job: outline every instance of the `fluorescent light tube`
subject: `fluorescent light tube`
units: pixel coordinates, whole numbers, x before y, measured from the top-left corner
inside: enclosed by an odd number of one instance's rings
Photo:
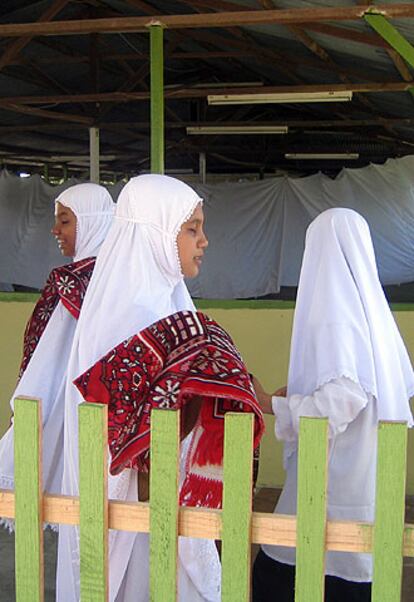
[[[327,92],[269,93],[241,94],[211,95],[207,97],[209,105],[246,104],[284,103],[301,103],[324,102],[343,102],[352,100],[352,91],[329,91]]]
[[[213,135],[228,134],[232,135],[239,134],[284,134],[288,133],[288,126],[253,126],[190,126],[186,128],[187,135]]]
[[[301,159],[305,160],[322,159],[330,160],[341,159],[354,160],[359,158],[359,153],[287,153],[284,155],[286,159]]]

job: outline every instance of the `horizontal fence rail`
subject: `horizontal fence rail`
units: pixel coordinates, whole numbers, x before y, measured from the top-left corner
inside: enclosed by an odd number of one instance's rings
[[[79,410],[80,434],[80,460],[80,498],[42,494],[40,403],[32,399],[16,399],[15,407],[15,491],[0,490],[0,517],[16,521],[16,602],[43,602],[43,554],[42,523],[80,525],[80,554],[82,602],[106,602],[108,594],[108,529],[150,533],[150,602],[174,602],[176,598],[177,536],[222,540],[222,602],[248,602],[250,594],[250,547],[252,543],[270,544],[297,547],[297,561],[295,602],[322,602],[324,590],[324,561],[326,551],[364,552],[373,554],[374,575],[372,593],[372,602],[397,602],[401,595],[402,560],[404,556],[414,557],[414,524],[404,524],[407,427],[401,423],[381,422],[378,428],[378,451],[376,516],[373,524],[353,521],[327,521],[326,511],[328,430],[326,419],[302,418],[300,427],[298,465],[298,505],[297,516],[252,512],[252,463],[253,421],[251,415],[227,414],[225,420],[224,488],[222,511],[199,508],[183,508],[178,503],[179,412],[160,410],[153,412],[151,447],[150,503],[107,501],[107,461],[106,406],[84,403]],[[151,565],[158,569],[151,574]]]

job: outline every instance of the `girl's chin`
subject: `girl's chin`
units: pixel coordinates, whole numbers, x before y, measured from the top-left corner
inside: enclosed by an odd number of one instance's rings
[[[196,266],[195,266],[190,269],[185,271],[184,273],[184,277],[188,279],[195,278],[199,273],[199,268]]]

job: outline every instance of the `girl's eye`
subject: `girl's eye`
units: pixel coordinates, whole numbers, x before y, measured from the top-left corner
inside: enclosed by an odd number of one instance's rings
[[[198,233],[196,232],[198,231],[194,228],[189,228],[189,231],[194,234]]]

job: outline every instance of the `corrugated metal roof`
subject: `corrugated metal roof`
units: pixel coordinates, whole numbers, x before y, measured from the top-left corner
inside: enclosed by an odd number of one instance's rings
[[[102,153],[125,155],[125,149],[137,159],[113,161],[110,168],[122,174],[148,168],[149,144],[149,100],[135,100],[121,103],[83,100],[62,102],[56,96],[101,94],[119,91],[144,92],[148,87],[148,33],[101,33],[97,35],[78,35],[35,37],[2,66],[2,54],[16,38],[0,38],[0,157],[17,165],[24,148],[26,156],[68,155],[76,148],[84,155],[88,148],[88,123],[101,126]],[[359,166],[410,153],[414,142],[414,97],[407,91],[355,93],[350,103],[276,104],[209,107],[206,97],[166,100],[166,126],[167,165],[198,170],[199,152],[206,152],[209,171],[252,169],[262,170],[291,169],[283,154],[294,148],[360,150]],[[377,33],[362,19],[301,24],[297,28],[276,24],[221,28],[165,30],[165,85],[190,90],[195,86],[250,82],[268,86],[328,86],[393,82],[397,84],[413,78],[413,68],[403,61],[403,75]],[[229,10],[261,10],[257,0],[208,0],[128,2],[124,0],[78,0],[63,7],[53,20],[91,19],[158,14],[186,14]],[[290,123],[287,136],[186,136],[186,124],[239,123]],[[3,0],[0,6],[0,24],[36,22],[54,3]],[[355,7],[355,0],[274,0],[277,9],[311,9]],[[391,20],[401,34],[414,45],[414,17]],[[317,168],[332,173],[343,165],[320,162]],[[18,100],[25,96],[42,97],[42,102]],[[387,0],[373,5],[398,5],[397,0]],[[8,97],[13,97],[13,107],[3,104]],[[299,167],[305,174],[309,169],[304,161]],[[76,170],[76,160],[68,166]],[[313,42],[313,52],[308,46]]]

